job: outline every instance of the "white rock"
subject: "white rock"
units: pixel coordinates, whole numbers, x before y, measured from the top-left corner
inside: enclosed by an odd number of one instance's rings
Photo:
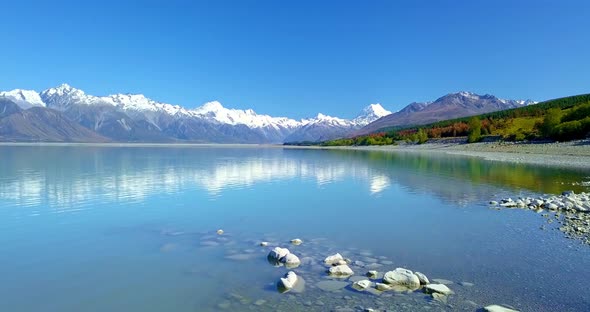
[[[279,261],[284,257],[291,253],[290,252],[287,248],[276,247],[269,253],[268,258],[270,259],[274,259],[278,261]]]
[[[448,295],[453,293],[446,285],[442,284],[429,284],[424,286],[424,292],[431,294],[433,293],[437,293],[445,295]]]
[[[354,273],[351,268],[347,265],[338,265],[330,268],[329,271],[330,275],[340,276],[344,277],[345,276],[349,276],[354,274]]]
[[[425,285],[430,283],[429,279],[422,273],[418,272],[414,272],[414,273],[418,278],[420,282],[421,285]]]
[[[349,263],[345,260],[340,260],[335,263],[332,265],[346,265]]]
[[[268,246],[268,242],[264,241],[262,243],[261,241],[259,245],[263,247],[264,247]]]
[[[293,268],[298,267],[301,263],[300,259],[294,254],[290,253],[288,254],[280,260],[283,263],[288,267],[286,268]]]
[[[324,263],[331,265],[336,263],[341,260],[345,260],[344,259],[339,253],[336,253],[336,254],[329,256],[325,258]]]
[[[223,233],[225,232],[221,229],[219,229],[215,232],[219,235],[225,234]]]
[[[304,242],[301,239],[297,238],[296,239],[292,239],[291,242],[294,245],[300,245]]]
[[[376,289],[381,291],[385,291],[390,290],[393,288],[390,285],[382,283],[376,283]]]
[[[362,280],[355,282],[354,281],[353,287],[363,290],[366,289],[370,287],[372,283],[369,280],[365,279],[366,280]]]
[[[497,305],[492,305],[484,307],[484,311],[491,312],[517,312],[519,311],[515,310],[501,306]]]
[[[373,278],[377,278],[378,274],[379,273],[375,270],[370,270],[366,275],[370,278],[375,279]]]
[[[281,278],[278,284],[279,290],[281,290],[281,292],[285,292],[291,290],[295,285],[298,279],[298,277],[293,271],[289,271],[283,278]]]
[[[412,271],[402,268],[397,268],[392,271],[386,272],[383,278],[384,283],[392,285],[397,285],[406,286],[411,288],[420,286],[420,281],[418,277],[414,275]]]

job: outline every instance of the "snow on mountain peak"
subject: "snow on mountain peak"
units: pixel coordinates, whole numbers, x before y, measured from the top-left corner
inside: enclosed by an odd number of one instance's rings
[[[225,109],[221,103],[217,101],[212,101],[206,103],[200,107],[194,110],[201,113],[216,112],[220,112],[224,110]]]
[[[378,103],[376,104],[371,104],[364,108],[355,119],[352,120],[353,123],[363,126],[368,124],[378,119],[387,115],[391,114],[391,112],[385,109]]]
[[[294,128],[300,126],[302,123],[285,117],[274,117],[267,115],[258,115],[254,110],[250,109],[243,110],[237,109],[226,109],[219,101],[211,101],[191,111],[190,112],[194,115],[218,123],[234,125],[241,124],[245,125],[251,128],[255,128],[270,127],[277,128],[281,127],[286,128]]]
[[[27,109],[36,106],[45,107],[46,105],[41,98],[37,92],[33,90],[14,89],[10,91],[4,91],[0,92],[0,96],[5,97],[17,104],[17,105],[23,109]]]

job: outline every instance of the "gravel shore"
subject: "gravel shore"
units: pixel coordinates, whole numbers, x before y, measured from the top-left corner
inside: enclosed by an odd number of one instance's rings
[[[567,142],[545,143],[524,143],[502,142],[478,143],[467,144],[449,141],[431,142],[419,145],[415,144],[404,144],[392,146],[344,147],[348,149],[395,151],[420,152],[435,152],[468,156],[479,157],[493,161],[498,161],[533,164],[551,166],[590,169],[590,140],[583,140]]]

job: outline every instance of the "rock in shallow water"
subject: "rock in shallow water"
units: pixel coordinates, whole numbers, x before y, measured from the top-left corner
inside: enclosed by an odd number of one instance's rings
[[[322,290],[327,291],[334,291],[339,290],[346,287],[348,284],[347,282],[339,281],[334,281],[328,280],[326,281],[321,281],[316,284],[317,287]]]
[[[329,256],[325,258],[324,263],[330,265],[334,264],[345,259],[338,253],[335,254],[330,256]]]
[[[518,312],[518,310],[516,310],[512,309],[497,305],[492,305],[484,307],[484,311],[491,312]]]
[[[304,242],[301,239],[297,238],[296,239],[292,239],[291,242],[292,244],[297,246],[302,244]]]
[[[383,278],[383,282],[391,285],[395,285],[406,286],[410,288],[416,288],[420,286],[420,281],[418,277],[411,271],[403,268],[397,268],[392,271],[386,272]]]
[[[430,294],[434,293],[438,293],[444,295],[449,295],[453,293],[446,285],[442,284],[429,284],[424,286],[424,292]]]
[[[362,280],[354,282],[353,286],[355,289],[362,290],[369,288],[372,284],[372,282],[366,279]]]
[[[367,272],[366,276],[372,279],[373,279],[377,278],[378,274],[379,273],[375,270],[371,270]]]
[[[334,276],[341,277],[345,277],[353,275],[354,273],[351,268],[347,265],[343,264],[344,265],[339,265],[331,267],[329,270],[329,274]]]
[[[376,283],[376,289],[380,291],[385,291],[390,290],[393,288],[390,285],[382,283]]]
[[[418,278],[420,282],[421,285],[426,285],[430,283],[429,279],[427,278],[425,274],[418,272],[414,272],[414,273]]]
[[[291,253],[290,253],[285,256],[286,257],[281,258],[280,262],[284,263],[287,268],[294,268],[298,267],[301,263],[300,259],[295,255]]]
[[[449,285],[454,284],[454,282],[449,280],[443,279],[433,279],[432,281],[439,284]]]
[[[289,271],[284,277],[280,279],[277,285],[279,292],[283,293],[288,291],[294,288],[298,280],[298,276],[292,271]]]

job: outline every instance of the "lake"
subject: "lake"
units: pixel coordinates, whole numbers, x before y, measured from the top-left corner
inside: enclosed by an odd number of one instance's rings
[[[587,311],[590,304],[587,282],[590,277],[590,247],[563,235],[557,222],[549,223],[552,216],[521,209],[491,210],[487,203],[500,198],[559,193],[566,190],[589,191],[579,183],[590,180],[588,171],[504,163],[440,154],[338,150],[283,149],[279,147],[179,146],[5,146],[0,146],[0,277],[0,305],[2,311],[313,311],[372,308],[399,311],[474,311],[489,304],[506,304],[524,311]],[[337,252],[350,259],[356,276],[364,276],[370,267],[382,273],[400,267],[454,282],[448,286],[455,292],[442,303],[421,292],[360,292],[348,286],[328,291],[318,285],[336,285],[326,273],[323,258]],[[279,293],[275,283],[289,270],[270,265],[265,258],[273,246],[287,247],[301,258],[304,264],[293,270],[306,281],[304,290]],[[304,240],[298,247],[289,243],[294,237]],[[260,247],[261,241],[268,241],[270,246]]]

